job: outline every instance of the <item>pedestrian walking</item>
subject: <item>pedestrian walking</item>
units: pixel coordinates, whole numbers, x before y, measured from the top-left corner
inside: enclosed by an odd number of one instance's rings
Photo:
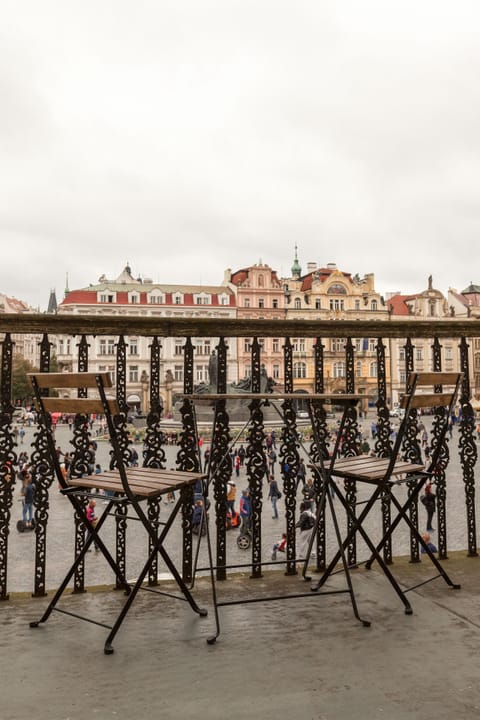
[[[268,459],[269,475],[274,475],[275,473],[275,465],[277,458],[277,456],[275,451],[272,446],[267,455]]]
[[[310,540],[315,524],[315,516],[309,508],[308,503],[302,502],[300,506],[300,515],[295,527],[300,530],[299,537],[299,554],[301,558],[305,558],[306,556]],[[316,557],[313,552],[310,557]]]
[[[32,476],[27,472],[24,477],[22,490],[21,491],[23,504],[22,505],[22,511],[23,521],[26,527],[32,527],[33,506],[35,490],[32,480]]]
[[[313,481],[310,477],[306,482],[302,490],[303,498],[304,505],[308,505],[308,508],[313,512],[315,504],[315,489],[313,483]]]
[[[427,524],[426,531],[433,531],[432,523],[434,514],[436,509],[436,496],[432,491],[432,487],[429,482],[425,487],[425,492],[421,499],[422,504],[424,505],[427,513]]]
[[[306,469],[305,464],[303,458],[300,458],[299,464],[297,470],[297,481],[296,486],[297,492],[301,481],[303,487],[305,486],[306,478]]]
[[[278,486],[277,482],[272,474],[269,478],[269,491],[268,496],[271,501],[273,510],[273,514],[272,519],[277,519],[279,518],[277,506],[277,502],[281,497],[281,493]]]
[[[233,518],[235,513],[235,509],[236,489],[236,483],[232,480],[227,483],[227,494],[226,499],[227,513],[230,512]]]
[[[251,516],[252,510],[249,489],[243,490],[240,500],[239,509],[242,523],[240,530],[241,534],[249,534],[251,529]]]

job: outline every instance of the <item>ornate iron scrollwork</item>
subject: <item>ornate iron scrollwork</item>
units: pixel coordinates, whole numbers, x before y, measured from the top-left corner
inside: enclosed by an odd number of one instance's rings
[[[446,512],[446,471],[449,461],[449,450],[446,436],[441,440],[441,433],[445,420],[446,408],[441,407],[435,409],[434,417],[432,427],[432,435],[431,450],[433,455],[440,442],[441,443],[440,454],[434,471],[437,501],[438,551],[439,557],[443,559],[447,559]],[[433,371],[440,372],[442,368],[441,359],[441,346],[438,338],[435,338],[432,348],[433,352]],[[441,392],[441,386],[435,386],[435,392]]]
[[[261,578],[261,524],[262,502],[262,484],[266,471],[266,460],[264,448],[265,438],[261,400],[254,399],[249,405],[250,413],[250,424],[247,436],[248,448],[247,452],[246,469],[251,500],[252,514],[251,520],[252,542],[252,578]]]
[[[319,465],[321,456],[327,462],[329,458],[329,450],[330,436],[327,424],[326,413],[324,406],[318,402],[314,402],[310,409],[310,420],[315,431],[313,440],[310,447],[310,456],[314,464]],[[320,338],[317,338],[314,348],[315,370],[315,393],[324,394],[324,346]],[[326,565],[326,536],[325,513],[323,509],[319,522],[317,537],[317,569],[324,569]],[[317,508],[321,499],[322,487],[321,479],[316,471],[313,477],[316,504]],[[315,438],[318,438],[318,444]]]
[[[376,347],[377,359],[377,376],[378,398],[376,405],[377,409],[377,416],[375,446],[376,455],[380,457],[390,457],[392,450],[390,442],[390,432],[391,434],[389,411],[387,405],[387,390],[386,375],[385,346],[381,338],[378,338]],[[389,491],[384,491],[381,496],[381,503],[383,535],[387,533],[391,523],[391,499]],[[384,560],[386,564],[392,564],[392,547],[390,536],[384,545],[383,552]]]
[[[160,393],[160,353],[161,347],[156,335],[150,348],[150,406],[146,421],[143,456],[143,467],[165,468],[166,455],[161,443],[162,434],[161,427],[161,422],[163,410]],[[158,530],[161,504],[160,498],[147,499],[147,514],[151,525]],[[149,569],[148,580],[149,585],[154,587],[158,582],[158,564],[156,555]],[[153,549],[153,540],[149,534],[148,541],[148,547],[149,557]]]
[[[8,332],[2,344],[1,383],[0,389],[1,395],[0,436],[0,497],[0,600],[8,600],[7,587],[8,538],[15,479],[15,473],[13,469],[17,461],[17,457],[14,451],[14,436],[12,430],[12,417],[13,409],[11,405],[13,344]]]
[[[460,461],[463,472],[463,480],[465,489],[468,553],[469,557],[477,557],[475,503],[475,483],[474,470],[478,456],[477,446],[474,438],[475,426],[475,415],[470,400],[470,392],[468,350],[468,345],[465,337],[462,337],[460,345],[460,368],[463,373],[460,402],[461,408],[460,441],[459,439]]]
[[[229,452],[231,437],[229,430],[229,417],[226,407],[226,401],[222,399],[217,401],[215,409],[215,415],[211,445],[211,451],[209,463],[209,478],[213,478],[213,488],[215,503],[217,539],[217,545],[216,550],[217,580],[226,580],[226,573],[225,566],[227,562],[226,535],[226,491],[227,483],[232,474],[232,464]],[[223,337],[217,347],[217,392],[221,394],[226,393],[227,385],[227,347]]]
[[[160,351],[161,347],[155,335],[150,349],[151,353],[150,360],[150,406],[146,421],[146,427],[144,443],[143,462],[143,467],[165,468],[166,456],[161,443],[162,433],[161,424],[163,409],[160,393]]]
[[[357,411],[355,407],[350,406],[345,409],[345,421],[343,438],[342,443],[342,455],[346,457],[358,455],[359,453]],[[351,394],[355,393],[354,350],[351,338],[347,338],[345,347],[346,367],[346,393]],[[355,516],[356,512],[357,492],[355,480],[345,480],[344,484],[346,500],[350,507],[352,515]],[[347,551],[348,563],[352,566],[356,564],[356,535],[354,533],[348,546]],[[352,532],[354,519],[349,515],[347,521],[348,533]]]
[[[191,472],[201,472],[198,442],[198,436],[196,424],[195,409],[193,402],[186,397],[180,410],[182,417],[182,431],[180,435],[180,448],[177,454],[177,463],[182,471]],[[193,574],[192,535],[193,499],[192,494],[192,502],[183,502],[182,507],[183,553],[182,573],[185,582],[191,582]],[[189,394],[193,393],[194,381],[193,345],[191,338],[187,338],[184,347],[184,393]],[[184,494],[185,498],[190,496]]]
[[[296,422],[296,416],[291,400],[285,400],[282,405],[283,411],[283,425],[281,437],[280,455],[282,470],[286,512],[287,536],[289,531],[295,534],[295,525],[294,521],[295,517],[296,495],[296,481],[299,464],[299,459]],[[296,574],[297,571],[294,563],[288,562],[288,554],[287,561],[286,575]],[[289,527],[293,521],[293,528]]]
[[[286,575],[292,575],[297,573],[296,565],[293,561],[296,555],[296,532],[295,525],[296,503],[296,477],[299,464],[299,456],[297,448],[297,441],[296,418],[291,400],[285,400],[282,405],[283,411],[283,424],[281,438],[280,455],[283,479],[283,486],[285,501],[286,529],[287,537],[287,556]],[[284,372],[285,392],[291,394],[293,391],[293,348],[290,338],[286,338],[284,348]]]
[[[422,459],[420,446],[418,438],[419,429],[418,420],[418,414],[416,409],[412,409],[409,413],[402,446],[402,456],[404,460],[414,463],[421,463]],[[413,360],[414,348],[410,338],[408,338],[405,345],[405,365],[406,391],[410,393],[411,389],[409,382],[410,376],[414,369],[414,358]],[[420,562],[419,544],[415,536],[410,531],[410,563],[416,563]],[[410,506],[409,514],[411,522],[418,528],[418,498]],[[407,489],[409,498],[415,490],[417,484],[414,479],[413,481],[407,481]]]
[[[46,542],[49,506],[49,488],[53,481],[54,471],[47,451],[46,438],[47,428],[40,424],[37,432],[34,436],[34,451],[31,456],[32,464],[32,474],[35,484],[34,506],[35,510],[35,565],[34,596],[39,597],[46,595],[45,585],[46,569]],[[40,346],[40,372],[48,372],[50,367],[50,360],[51,344],[46,334],[44,334]],[[49,391],[41,391],[47,393]]]

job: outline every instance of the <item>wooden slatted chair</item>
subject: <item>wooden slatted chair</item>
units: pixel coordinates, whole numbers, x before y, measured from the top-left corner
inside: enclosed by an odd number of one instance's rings
[[[125,590],[127,598],[118,616],[110,629],[104,648],[106,654],[113,653],[112,642],[144,581],[149,570],[158,555],[162,558],[180,590],[179,599],[187,600],[193,610],[201,616],[207,616],[207,611],[198,606],[165,547],[165,540],[179,511],[185,503],[193,503],[194,485],[200,481],[203,485],[206,477],[204,473],[185,472],[145,467],[126,467],[114,419],[120,412],[117,400],[108,398],[105,391],[112,386],[109,373],[86,373],[34,373],[29,376],[33,387],[36,405],[46,437],[48,454],[62,492],[69,499],[88,531],[85,543],[39,621],[30,623],[31,627],[36,627],[48,619],[52,611],[64,612],[56,605],[92,543],[96,544]],[[100,414],[105,415],[114,461],[115,469],[98,474],[66,480],[61,471],[49,414],[54,412],[85,415]],[[119,503],[123,503],[133,510],[137,519],[141,522],[152,541],[152,550],[135,583],[129,584],[122,571],[102,540],[101,529],[113,507]],[[146,500],[162,496],[173,491],[179,491],[177,501],[166,522],[158,523],[162,528],[160,532],[151,523],[142,505]],[[89,498],[99,496],[99,490],[109,492],[108,503],[95,525],[88,521],[86,513],[86,503]],[[91,397],[46,397],[45,392],[52,388],[63,389],[80,394],[93,393]],[[208,525],[206,521],[210,567],[212,567]],[[177,596],[150,588],[149,590],[171,597]],[[91,618],[75,615],[80,618],[92,622]]]
[[[412,614],[411,606],[405,594],[409,590],[402,590],[380,554],[383,547],[402,520],[407,524],[420,545],[439,573],[428,581],[442,577],[451,588],[458,589],[460,585],[454,584],[409,517],[408,512],[417,500],[424,485],[433,479],[462,381],[462,373],[439,372],[411,373],[408,382],[407,391],[400,401],[405,413],[389,458],[383,458],[366,455],[339,458],[335,451],[327,468],[322,462],[316,468],[325,483],[324,492],[332,486],[351,520],[351,528],[337,553],[332,559],[319,581],[312,586],[312,590],[318,590],[327,580],[357,532],[361,535],[372,553],[366,564],[367,569],[376,560],[404,604],[406,614]],[[422,462],[413,462],[401,459],[400,454],[412,411],[423,408],[435,408],[437,425],[433,450],[428,467]],[[396,509],[397,514],[379,542],[375,545],[364,527],[365,520],[372,508],[383,493],[387,493]],[[359,516],[355,516],[343,493],[334,482],[333,477],[369,485],[371,493]],[[409,482],[408,498],[401,504],[392,491],[394,485]]]

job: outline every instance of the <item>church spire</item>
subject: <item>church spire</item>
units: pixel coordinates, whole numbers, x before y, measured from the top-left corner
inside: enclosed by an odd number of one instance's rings
[[[293,264],[291,270],[292,274],[292,278],[299,278],[301,275],[301,267],[298,260],[297,251],[297,246],[295,243],[295,256]]]
[[[57,301],[56,296],[55,289],[50,290],[50,294],[47,311],[48,314],[56,314],[57,312]]]

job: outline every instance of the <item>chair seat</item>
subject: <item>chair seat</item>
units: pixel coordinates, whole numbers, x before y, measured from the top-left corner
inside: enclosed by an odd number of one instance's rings
[[[341,458],[337,459],[331,472],[335,476],[345,477],[375,484],[384,481],[388,467],[390,462],[390,458],[380,458],[368,455],[357,455],[359,456]],[[392,477],[425,471],[425,464],[413,463],[402,460],[397,460],[394,465],[391,475]]]
[[[207,476],[203,473],[189,472],[151,468],[134,467],[126,469],[127,480],[132,493],[139,497],[147,498],[171,492],[196,483]],[[117,493],[124,494],[124,488],[119,471],[113,470],[90,476],[70,479],[67,484],[71,487],[98,489]]]

